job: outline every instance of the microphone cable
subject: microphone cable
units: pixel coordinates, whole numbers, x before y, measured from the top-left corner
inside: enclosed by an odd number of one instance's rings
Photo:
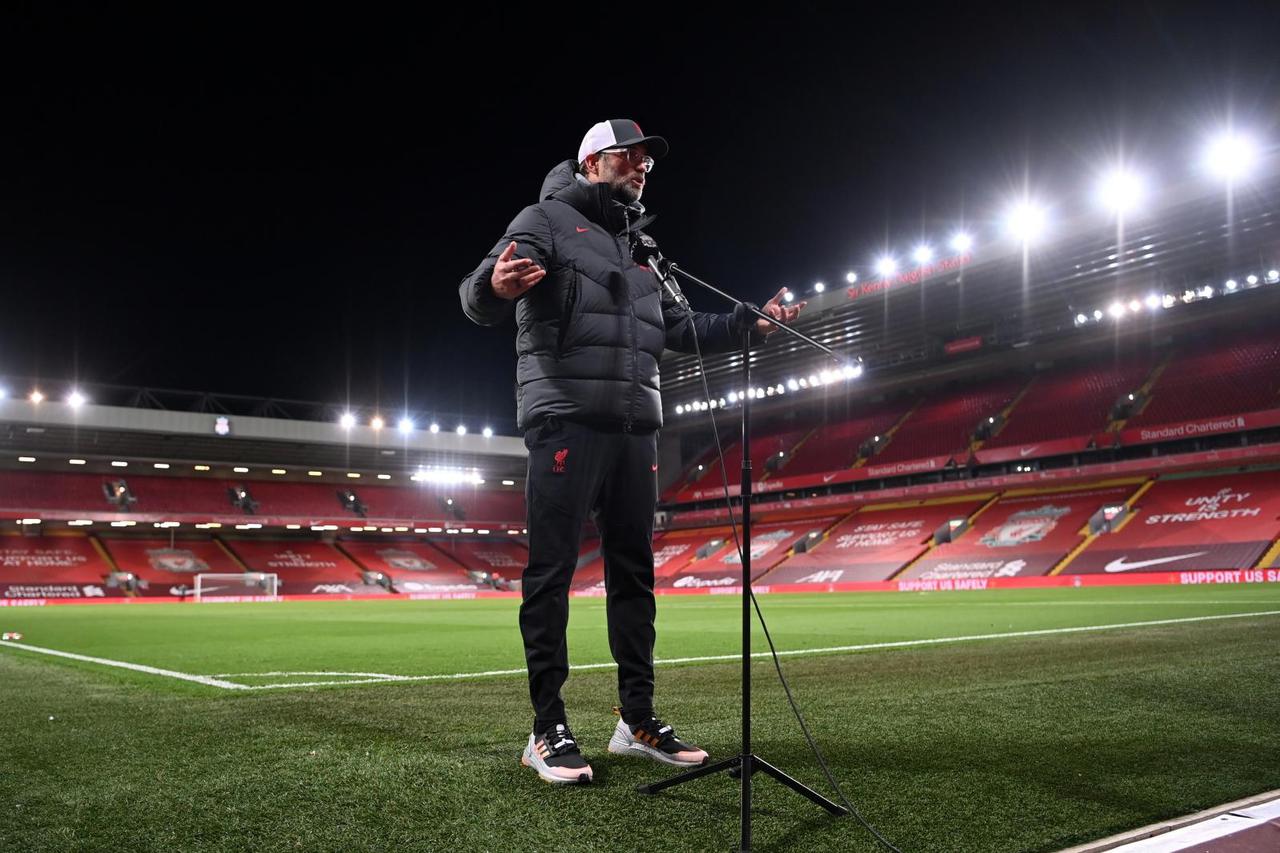
[[[878,842],[893,853],[903,852],[889,841],[866,819],[845,794],[830,769],[824,756],[816,742],[797,703],[781,666],[776,649],[759,603],[748,579],[748,584],[745,592],[749,595],[755,612],[767,641],[774,666],[790,707],[797,720],[807,742],[822,769],[825,778],[837,794],[841,803]],[[677,300],[677,304],[681,304],[691,325],[695,351],[704,398],[708,403],[709,416],[720,467],[726,510],[730,521],[734,542],[742,565],[746,564],[744,549],[738,531],[737,519],[732,506],[727,469],[714,409],[710,408],[711,396],[705,372],[705,367],[691,307],[686,300]],[[751,390],[744,388],[744,394]]]

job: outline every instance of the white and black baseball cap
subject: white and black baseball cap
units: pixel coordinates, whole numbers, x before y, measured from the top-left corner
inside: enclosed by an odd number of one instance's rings
[[[613,119],[594,124],[583,138],[579,148],[577,160],[580,164],[588,156],[609,148],[622,147],[643,143],[647,145],[649,154],[656,159],[664,157],[668,153],[669,147],[665,139],[659,136],[646,136],[638,124],[630,119]]]

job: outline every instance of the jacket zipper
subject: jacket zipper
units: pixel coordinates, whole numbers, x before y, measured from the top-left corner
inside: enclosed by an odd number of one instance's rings
[[[634,302],[631,296],[629,283],[626,276],[628,270],[627,259],[622,250],[622,245],[618,244],[620,262],[623,272],[623,283],[627,290],[626,295],[630,317],[630,327],[632,366],[632,381],[623,428],[625,433],[631,433],[633,428],[636,397],[638,386],[638,358],[637,325]],[[623,211],[625,227],[623,238],[630,245],[630,222],[629,213],[624,207]]]

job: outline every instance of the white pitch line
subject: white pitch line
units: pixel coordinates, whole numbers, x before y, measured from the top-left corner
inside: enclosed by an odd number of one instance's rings
[[[37,653],[118,668],[187,681],[228,689],[237,690],[246,689],[246,685],[219,679],[215,677],[192,674],[127,662],[83,655],[35,646],[20,642],[0,641],[0,645]]]
[[[205,684],[226,689],[257,690],[380,683],[395,683],[464,680],[488,677],[523,675],[528,671],[524,668],[434,675],[386,677],[383,673],[374,678],[333,681],[291,682],[258,685],[248,685],[222,680],[216,677],[195,675],[113,660],[86,656],[1,640],[0,645]],[[898,641],[778,651],[779,657],[816,655],[915,647],[997,639],[1006,639],[1181,624],[1209,621],[1280,615],[1280,610],[1263,611],[1084,626]],[[741,654],[724,654],[655,660],[655,665],[706,663],[741,660]],[[572,665],[569,670],[580,671],[613,668],[614,662]],[[243,674],[239,676],[265,675],[307,674],[299,672]],[[769,658],[770,651],[752,653],[751,658]]]
[[[1134,622],[949,637],[779,651],[777,656],[784,657],[829,654],[956,643],[982,640],[1003,639],[1156,626],[1218,620],[1280,615],[1280,610],[1214,615]],[[404,682],[461,680],[495,676],[524,675],[528,670],[521,668],[479,672],[413,676],[406,676],[399,680]],[[719,662],[741,660],[741,654],[725,654],[654,660],[655,665]],[[270,684],[249,686],[250,690],[260,690],[308,686],[329,686],[345,684],[379,683],[385,679]],[[611,668],[615,665],[611,662],[574,665],[569,666],[571,671],[578,671]],[[751,658],[769,658],[770,651],[752,653]]]
[[[211,677],[220,679],[244,677],[295,676],[367,677],[372,680],[384,680],[391,681],[402,680],[411,676],[371,672],[307,671],[275,671],[271,672],[254,672],[217,674]]]

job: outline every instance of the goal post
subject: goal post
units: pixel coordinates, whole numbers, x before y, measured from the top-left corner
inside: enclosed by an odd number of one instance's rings
[[[278,596],[278,575],[274,573],[250,572],[239,573],[199,573],[195,575],[194,600],[200,602],[263,600],[276,600]]]

